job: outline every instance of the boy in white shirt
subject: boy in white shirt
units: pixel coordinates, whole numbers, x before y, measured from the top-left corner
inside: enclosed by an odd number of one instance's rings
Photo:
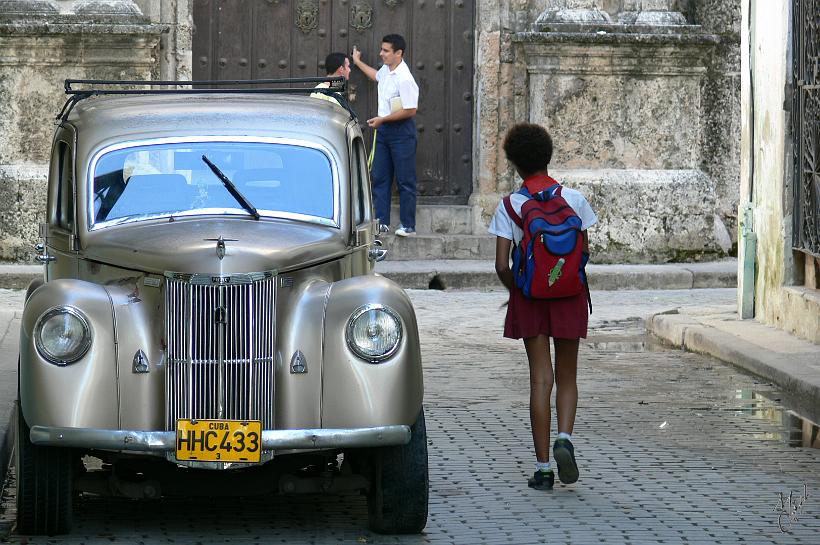
[[[343,77],[347,80],[350,76],[351,70],[350,61],[350,57],[344,53],[338,52],[333,52],[328,54],[325,60],[325,68],[327,77]],[[329,95],[319,92],[310,94],[311,97],[332,102],[340,105],[337,99]],[[318,83],[315,88],[330,88],[330,81]]]
[[[419,91],[418,86],[403,58],[406,47],[404,37],[391,33],[382,39],[380,56],[384,64],[378,71],[361,60],[361,51],[354,46],[352,56],[354,63],[372,80],[378,82],[378,116],[368,119],[367,124],[377,132],[371,173],[372,177],[375,211],[385,232],[390,223],[390,206],[392,182],[395,174],[399,190],[401,223],[395,234],[399,236],[415,235],[416,187],[416,157],[417,135],[414,117],[417,111]]]

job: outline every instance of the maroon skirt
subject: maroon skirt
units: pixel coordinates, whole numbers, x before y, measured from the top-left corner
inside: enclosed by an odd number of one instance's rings
[[[586,291],[574,296],[555,299],[530,299],[525,297],[519,288],[515,287],[511,290],[504,328],[504,337],[518,339],[534,337],[543,334],[554,338],[567,339],[578,339],[587,337],[588,317],[587,295]]]

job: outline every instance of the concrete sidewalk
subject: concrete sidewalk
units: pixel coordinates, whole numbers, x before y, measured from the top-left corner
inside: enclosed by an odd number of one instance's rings
[[[664,340],[685,350],[709,355],[759,376],[778,385],[789,397],[790,404],[803,416],[811,420],[816,424],[820,423],[820,346],[754,320],[743,320],[739,318],[735,306],[729,306],[680,308],[653,315],[646,322],[647,330]]]

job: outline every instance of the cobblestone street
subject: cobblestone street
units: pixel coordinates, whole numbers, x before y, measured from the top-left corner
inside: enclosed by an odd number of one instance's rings
[[[707,290],[594,292],[589,338],[582,345],[579,366],[579,410],[573,439],[581,472],[580,482],[546,492],[527,489],[526,481],[534,462],[528,422],[528,375],[523,343],[501,338],[504,292],[411,291],[421,329],[425,376],[430,475],[430,517],[424,534],[416,536],[379,536],[368,531],[364,496],[306,496],[213,500],[137,502],[86,497],[78,501],[73,534],[56,538],[7,537],[12,543],[453,543],[457,544],[616,543],[710,544],[715,543],[820,543],[820,449],[789,447],[789,442],[807,441],[794,433],[798,419],[788,414],[789,403],[772,386],[717,360],[660,346],[645,336],[643,319],[651,313],[686,305],[726,305],[735,302],[736,289]],[[6,485],[0,523],[10,528],[14,519],[13,482]],[[0,290],[0,303],[5,308],[21,308],[20,293]]]

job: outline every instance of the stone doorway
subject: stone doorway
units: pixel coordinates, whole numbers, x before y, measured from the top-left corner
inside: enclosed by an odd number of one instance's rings
[[[413,2],[405,0],[345,0],[328,2],[316,0],[196,0],[193,9],[193,77],[197,80],[259,79],[324,75],[324,57],[331,51],[350,52],[354,44],[363,51],[363,59],[375,68],[380,64],[378,53],[381,37],[389,33],[400,33],[409,41],[405,58],[420,87],[420,105],[416,120],[419,133],[418,164],[419,204],[466,204],[473,187],[472,146],[475,0]],[[364,121],[376,112],[376,87],[354,68],[350,83],[351,100],[370,142],[370,132]]]

